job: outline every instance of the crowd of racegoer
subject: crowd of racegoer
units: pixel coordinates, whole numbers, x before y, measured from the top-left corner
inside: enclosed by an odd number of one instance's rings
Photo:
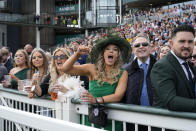
[[[183,96],[183,94],[177,90],[179,85],[173,77],[166,77],[165,71],[169,70],[169,74],[175,76],[176,71],[168,65],[171,64],[164,61],[171,59],[176,63],[175,57],[179,62],[182,61],[193,63],[193,66],[189,65],[189,68],[196,67],[196,39],[195,35],[196,25],[196,5],[190,3],[189,5],[177,6],[167,9],[161,9],[163,8],[141,10],[124,16],[125,19],[135,19],[135,23],[126,23],[101,33],[97,32],[81,39],[77,39],[73,41],[68,45],[66,42],[64,46],[55,49],[52,54],[41,49],[33,49],[32,45],[28,44],[22,49],[17,50],[15,54],[10,53],[9,47],[4,47],[0,49],[0,80],[5,88],[10,88],[18,90],[21,86],[21,80],[30,79],[35,90],[27,89],[29,98],[46,95],[53,95],[53,91],[59,91],[63,93],[69,92],[72,89],[68,89],[63,85],[56,82],[63,82],[71,76],[80,76],[80,80],[84,82],[84,87],[90,92],[83,93],[84,101],[89,102],[93,104],[97,103],[122,102],[129,104],[135,104],[145,106],[151,106],[160,102],[164,103],[162,107],[173,110],[186,111],[190,111],[195,112],[196,108],[193,104],[187,105],[190,109],[181,106],[180,100],[176,100],[174,93],[176,95],[186,102],[185,98],[189,100],[190,103],[194,103],[192,99],[196,96]],[[195,79],[194,70],[193,68],[189,76],[189,71],[186,71],[186,67],[182,67],[181,72],[184,70],[185,74],[190,81],[190,75]],[[4,77],[7,73],[11,76],[10,82],[8,84],[4,79]],[[157,86],[167,88],[168,90],[164,92],[163,88],[159,90]],[[164,96],[158,91],[162,91],[165,93],[169,92],[169,93]],[[165,70],[161,63],[166,63],[167,65]],[[194,80],[190,82],[191,86],[196,82]],[[172,93],[173,96],[166,98],[166,95],[171,95]],[[172,91],[170,92],[169,86],[172,86]],[[132,124],[127,127],[133,129]],[[145,16],[142,20],[139,17]],[[164,15],[169,13],[173,15]],[[168,86],[166,82],[171,83]],[[167,100],[166,102],[162,102],[162,100]],[[157,101],[153,99],[157,97]],[[175,64],[177,68],[179,65]],[[143,130],[144,126],[140,128]],[[161,76],[157,75],[158,72]],[[175,79],[180,80],[180,78]]]

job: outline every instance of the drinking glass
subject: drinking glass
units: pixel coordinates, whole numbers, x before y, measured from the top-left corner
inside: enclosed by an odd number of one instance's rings
[[[24,80],[18,80],[18,89],[19,91],[23,91],[24,84]]]
[[[31,90],[32,82],[30,79],[26,79],[24,80],[23,81],[23,91],[29,92]]]
[[[51,98],[52,100],[56,100],[58,96],[58,90],[54,88],[53,88],[51,92]]]
[[[4,78],[6,82],[6,85],[9,85],[10,84],[11,76],[9,75],[4,75]]]

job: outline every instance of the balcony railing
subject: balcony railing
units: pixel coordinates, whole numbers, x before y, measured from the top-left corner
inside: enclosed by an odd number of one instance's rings
[[[0,14],[0,24],[4,24],[21,25],[33,26],[44,27],[59,28],[76,29],[94,28],[109,27],[116,27],[118,23],[97,23],[95,26],[94,24],[89,22],[85,19],[82,19],[81,22],[81,26],[80,28],[77,20],[76,24],[73,24],[73,20],[71,20],[60,17],[57,18],[57,15],[53,14],[42,13],[40,16],[37,16],[33,14],[25,15],[19,14],[1,13]]]
[[[55,15],[51,14],[42,14],[39,16],[34,15],[32,14],[28,15],[16,14],[4,13],[0,13],[0,23],[3,24],[12,24],[33,26],[44,27],[61,28],[65,28],[74,29],[79,28],[78,23],[74,25],[72,22],[72,21],[68,23],[68,21],[65,25],[59,18],[59,20],[55,18]]]
[[[126,123],[131,123],[135,125],[135,130],[138,131],[138,125],[143,125],[147,126],[149,131],[151,130],[151,127],[158,127],[162,129],[162,131],[166,129],[195,131],[196,127],[196,113],[179,112],[171,111],[149,107],[144,107],[135,105],[131,105],[115,103],[105,104],[106,107],[108,107],[108,119],[112,120],[113,126],[112,130],[114,131],[115,121],[121,121],[123,126],[123,130],[126,131]],[[88,115],[88,105],[82,104],[76,99],[69,99],[69,98],[62,100],[51,101],[48,97],[42,98],[37,98],[29,99],[26,95],[26,93],[21,92],[14,90],[0,87],[0,105],[6,106],[10,108],[15,108],[15,109],[24,111],[29,112],[33,115],[39,116],[47,122],[50,118],[48,117],[53,117],[52,120],[54,127],[58,122],[58,125],[60,121],[54,119],[58,119],[75,123],[80,123],[85,124],[84,117],[86,115]],[[35,127],[30,125],[32,123],[26,124],[28,123],[17,123],[13,120],[6,118],[1,119],[0,125],[1,129],[0,130],[16,128],[17,127],[13,126],[18,124],[18,126],[23,129],[29,129]],[[33,119],[37,120],[36,118],[32,117],[26,119]],[[31,116],[28,112],[25,116]],[[5,127],[1,124],[5,123],[7,126]],[[41,124],[37,123],[37,126],[42,126]],[[21,111],[19,113],[14,115],[20,115]],[[93,123],[91,126],[94,127]],[[34,129],[39,129],[38,127]],[[13,112],[16,110],[12,110]],[[1,113],[0,116],[1,118]]]

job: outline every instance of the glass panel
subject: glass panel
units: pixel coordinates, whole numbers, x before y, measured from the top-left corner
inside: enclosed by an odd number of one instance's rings
[[[100,23],[98,24],[103,23],[116,23],[116,10],[99,10],[97,13],[97,23]]]

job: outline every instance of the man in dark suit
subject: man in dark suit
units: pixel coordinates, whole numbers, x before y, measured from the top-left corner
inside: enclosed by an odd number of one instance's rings
[[[128,73],[128,80],[125,98],[122,99],[125,99],[126,104],[133,104],[145,106],[150,106],[152,105],[153,97],[152,93],[150,75],[153,64],[157,61],[156,60],[154,57],[155,56],[150,55],[150,42],[148,37],[147,34],[142,33],[137,35],[133,43],[133,50],[135,57],[135,59],[126,65],[124,67],[125,71],[126,69]],[[127,130],[130,131],[135,130],[135,126],[131,124],[127,124]],[[148,127],[139,125],[138,130],[141,131],[147,131],[148,129]]]
[[[195,75],[196,77],[195,71],[196,71],[191,63],[188,62],[188,59],[191,55],[193,51],[194,45],[195,30],[190,26],[188,25],[181,25],[176,28],[172,33],[170,42],[171,48],[171,52],[167,53],[169,54],[163,58],[156,63],[153,67],[151,73],[151,77],[153,93],[153,105],[157,107],[169,109],[170,110],[179,111],[196,112],[195,86]]]
[[[4,75],[7,75],[8,74],[7,69],[2,63],[2,59],[3,61],[2,57],[3,57],[1,50],[0,51],[0,84],[3,79],[4,81]]]
[[[149,39],[147,35],[143,33],[137,35],[134,42],[133,43],[133,50],[135,57],[135,59],[126,65],[124,67],[125,71],[126,69],[128,73],[128,80],[126,94],[126,103],[129,104],[133,104],[147,106],[153,105],[152,104],[153,99],[151,87],[150,73],[153,65],[156,61],[156,59],[151,55],[150,54],[150,44]],[[146,69],[144,69],[143,65],[146,65]]]
[[[9,73],[11,69],[12,69],[14,65],[14,61],[12,57],[11,56],[9,48],[5,47],[4,46],[1,50],[2,56],[2,63],[4,63],[4,65],[7,69],[8,73]]]

